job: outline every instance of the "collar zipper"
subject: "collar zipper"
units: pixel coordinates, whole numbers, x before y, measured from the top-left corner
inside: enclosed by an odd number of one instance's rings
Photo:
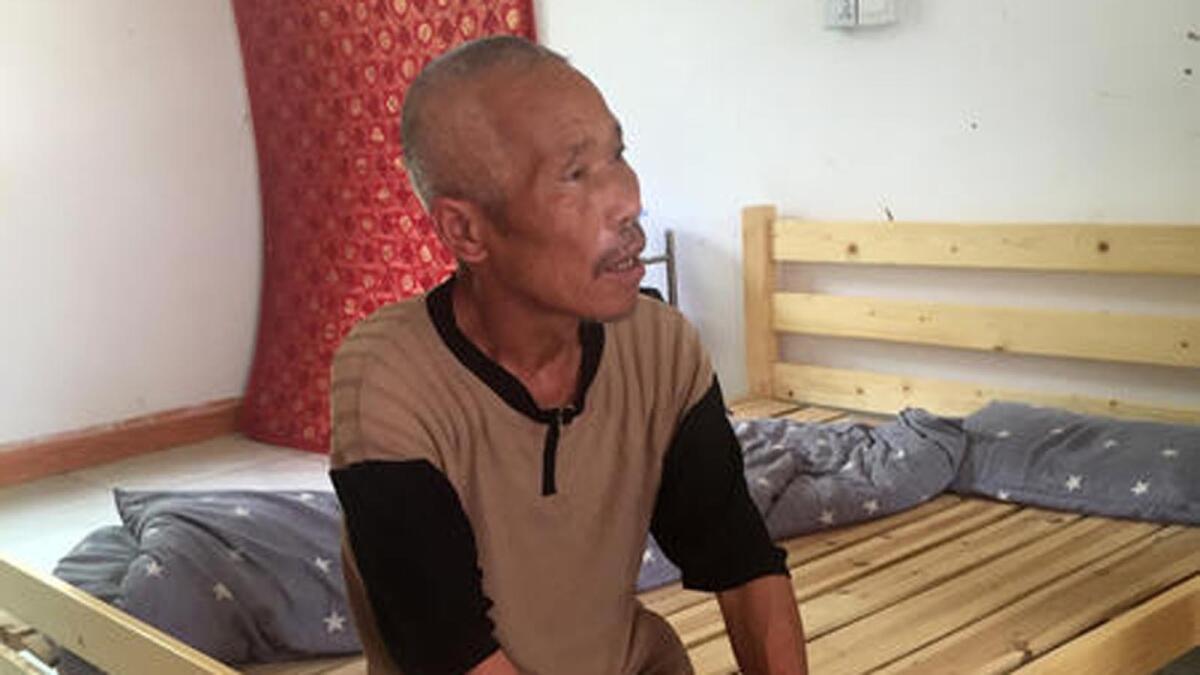
[[[569,424],[577,413],[574,407],[568,406],[554,409],[551,413],[544,445],[543,453],[542,496],[550,496],[556,494],[557,490],[556,479],[556,463],[558,446],[563,427]]]

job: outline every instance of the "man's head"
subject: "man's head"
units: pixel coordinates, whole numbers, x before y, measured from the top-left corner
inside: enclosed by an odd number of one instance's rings
[[[433,219],[441,239],[467,269],[481,281],[550,313],[605,320],[621,317],[632,309],[643,270],[637,259],[645,240],[636,220],[641,208],[637,177],[624,160],[621,129],[595,86],[557,54],[518,38],[500,37],[470,42],[432,62],[413,83],[405,101],[401,122],[405,159],[414,188]]]

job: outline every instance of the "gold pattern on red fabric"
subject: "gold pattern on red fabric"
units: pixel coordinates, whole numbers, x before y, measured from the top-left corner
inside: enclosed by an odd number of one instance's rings
[[[440,282],[453,269],[453,261],[441,247],[404,174],[398,124],[400,108],[407,85],[430,59],[463,41],[487,35],[507,33],[535,38],[531,0],[233,0],[253,114],[259,166],[265,252],[257,344],[242,416],[242,431],[259,440],[315,451],[328,451],[330,367],[335,350],[352,325],[382,305],[422,293]]]

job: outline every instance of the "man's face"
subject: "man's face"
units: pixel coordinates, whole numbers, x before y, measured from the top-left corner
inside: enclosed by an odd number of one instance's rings
[[[566,65],[544,65],[510,79],[489,93],[495,112],[493,121],[505,154],[503,221],[488,229],[488,265],[496,272],[495,279],[523,298],[551,312],[602,321],[615,320],[633,311],[644,268],[638,259],[646,241],[637,220],[641,207],[638,177],[624,159],[621,129],[598,91],[586,78]]]

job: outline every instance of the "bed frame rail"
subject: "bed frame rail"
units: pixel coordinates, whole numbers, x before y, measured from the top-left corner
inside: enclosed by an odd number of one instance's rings
[[[1015,400],[1091,413],[1181,422],[1200,422],[1200,407],[1003,388],[976,383],[825,367],[779,361],[779,334],[795,334],[864,339],[982,351],[1200,369],[1200,315],[1125,314],[1110,312],[973,305],[778,291],[777,284],[780,263],[811,263],[1200,276],[1200,226],[1141,225],[873,223],[816,223],[778,217],[774,206],[754,206],[743,210],[743,243],[748,381],[752,395],[889,415],[907,406],[919,406],[948,415],[964,415],[996,399]]]
[[[103,670],[114,673],[154,673],[164,675],[236,675],[237,671],[148,625],[57,579],[40,574],[0,557],[0,594],[4,609]],[[21,673],[39,672],[22,659],[13,648],[0,649],[0,673]]]

